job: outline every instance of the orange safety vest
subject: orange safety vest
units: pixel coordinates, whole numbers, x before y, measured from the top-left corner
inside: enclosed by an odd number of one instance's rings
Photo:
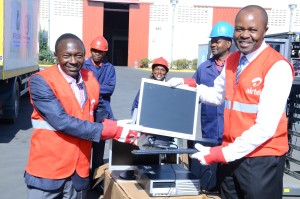
[[[85,140],[57,131],[49,124],[44,120],[36,109],[34,109],[31,118],[34,130],[31,140],[31,144],[29,158],[26,170],[29,174],[38,177],[50,179],[63,179],[72,175],[76,169],[78,175],[84,178],[89,176],[91,150],[92,142],[87,140]],[[70,86],[59,70],[57,66],[55,65],[36,74],[41,75],[43,78],[51,88],[54,94],[60,102],[68,115],[84,120],[94,121],[93,113],[98,104],[100,92],[99,84],[91,72],[81,68],[81,73],[85,86],[87,97],[83,107],[80,106]],[[33,104],[32,99],[31,102]]]
[[[293,71],[292,65],[280,54],[270,47],[268,47],[244,69],[239,78],[238,85],[236,85],[236,72],[240,57],[240,52],[235,52],[227,59],[226,70],[226,90],[224,116],[224,132],[222,145],[226,146],[231,143],[245,131],[255,124],[255,120],[258,112],[258,105],[261,92],[264,86],[265,77],[269,70],[273,65],[275,63],[280,60],[285,60],[290,66]],[[286,153],[288,149],[287,130],[287,119],[284,109],[283,113],[276,130],[274,136],[246,156],[248,157],[267,156],[271,155],[280,156]]]

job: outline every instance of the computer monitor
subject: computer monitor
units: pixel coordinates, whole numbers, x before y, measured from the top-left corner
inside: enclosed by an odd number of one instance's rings
[[[114,140],[110,140],[109,147],[109,169],[112,170],[133,170],[137,167],[135,166],[146,165],[157,165],[160,163],[159,160],[159,155],[135,155],[131,153],[131,151],[140,149],[138,148],[140,147],[120,142]]]
[[[143,132],[156,136],[160,139],[161,136],[173,138],[179,138],[187,140],[193,140],[213,143],[217,143],[217,139],[208,139],[202,137],[200,114],[201,114],[199,100],[199,96],[196,88],[192,88],[187,86],[181,86],[176,88],[172,88],[167,85],[167,83],[159,81],[147,79],[142,79],[140,93],[139,104],[138,109],[133,112],[131,122],[143,126]],[[134,170],[137,166],[144,165],[156,165],[160,163],[159,155],[133,155],[131,151],[139,149],[137,146],[133,146],[129,144],[121,143],[110,139],[109,150],[109,170]]]
[[[200,116],[199,94],[196,88],[183,85],[175,88],[172,88],[165,82],[142,78],[138,110],[136,123],[143,126],[143,131],[147,133],[189,140],[216,142],[216,140],[203,138],[202,134]]]

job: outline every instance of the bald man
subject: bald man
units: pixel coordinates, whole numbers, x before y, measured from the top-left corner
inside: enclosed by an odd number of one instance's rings
[[[235,19],[234,41],[239,51],[231,54],[226,61],[225,68],[216,79],[212,88],[201,84],[197,86],[200,94],[200,101],[203,103],[218,105],[225,101],[224,118],[224,132],[221,146],[213,147],[206,147],[199,144],[194,145],[200,151],[192,155],[192,158],[198,159],[201,164],[205,165],[215,163],[221,163],[218,170],[221,194],[223,199],[282,199],[283,176],[285,160],[285,154],[288,150],[287,127],[287,120],[285,112],[286,102],[290,92],[294,76],[293,67],[284,57],[265,43],[264,37],[268,29],[268,17],[266,12],[262,7],[255,5],[250,5],[241,9],[238,13]],[[176,86],[180,84],[187,84],[194,86],[189,82],[179,78],[175,78],[168,81],[171,86]]]

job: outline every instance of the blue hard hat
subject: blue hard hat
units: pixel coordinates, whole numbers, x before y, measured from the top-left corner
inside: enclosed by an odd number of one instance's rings
[[[210,38],[220,37],[224,37],[233,38],[234,30],[233,26],[229,23],[227,22],[221,21],[217,23],[213,26],[213,27],[210,34]]]

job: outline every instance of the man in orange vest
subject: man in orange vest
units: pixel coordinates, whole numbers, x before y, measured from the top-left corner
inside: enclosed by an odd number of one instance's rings
[[[43,199],[53,198],[82,199],[87,199],[87,190],[89,186],[89,180],[91,149],[92,143],[107,139],[113,139],[134,145],[139,134],[135,131],[129,130],[138,126],[124,124],[120,126],[116,121],[105,119],[108,115],[100,95],[100,91],[99,84],[90,71],[82,69],[85,53],[84,46],[81,40],[73,34],[68,33],[60,36],[57,40],[55,46],[55,56],[58,63],[46,69],[31,76],[29,88],[31,104],[33,105],[33,111],[31,118],[34,131],[32,136],[28,163],[26,167],[25,178],[25,182],[28,188],[28,199],[38,198]]]
[[[231,198],[235,199],[239,198],[256,199],[282,199],[283,175],[285,160],[285,154],[288,150],[287,127],[287,120],[285,110],[286,102],[290,92],[294,76],[293,67],[284,57],[265,43],[264,37],[268,29],[268,16],[266,12],[262,7],[255,5],[250,5],[241,9],[236,16],[235,21],[234,41],[239,50],[229,56],[225,64],[225,68],[216,79],[213,87],[208,87],[202,84],[197,86],[200,94],[200,102],[218,105],[225,101],[224,118],[224,131],[222,145],[215,147],[206,147],[196,143],[195,148],[199,151],[191,156],[198,159],[201,164],[206,165],[214,163],[221,163],[219,168],[222,198],[227,199]],[[176,78],[168,80],[170,86],[176,86],[180,84],[187,84],[191,86],[193,82],[188,79]]]

